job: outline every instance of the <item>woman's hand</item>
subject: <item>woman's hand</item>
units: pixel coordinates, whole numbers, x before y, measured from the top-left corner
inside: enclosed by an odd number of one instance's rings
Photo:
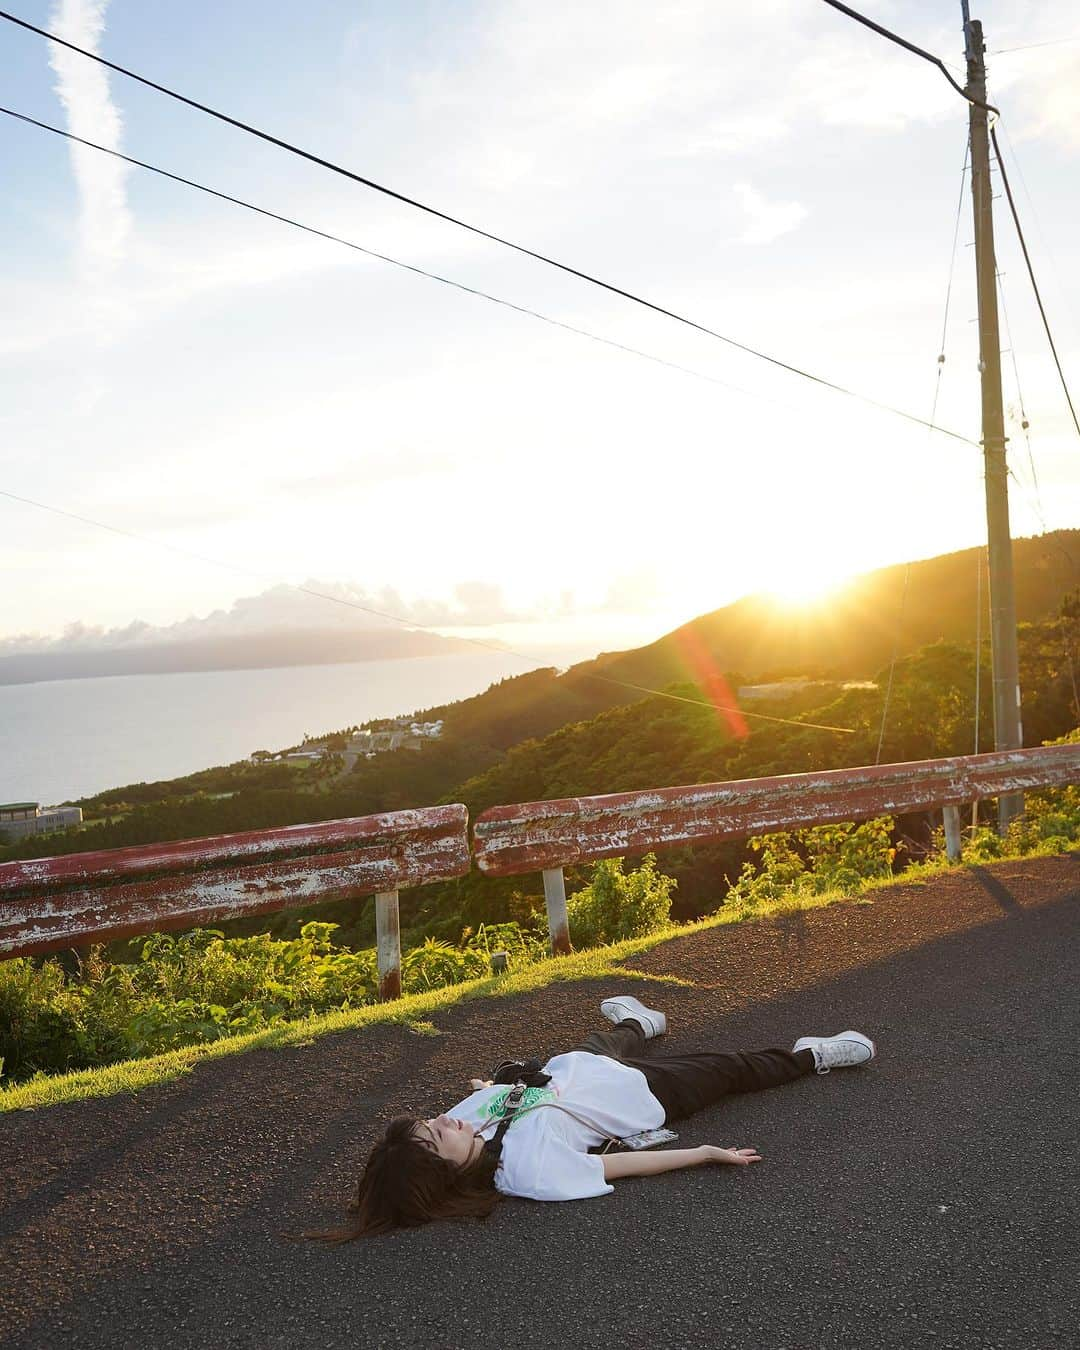
[[[756,1148],[751,1147],[737,1148],[724,1148],[708,1145],[704,1145],[700,1147],[703,1162],[745,1165],[762,1160]]]
[[[470,1083],[470,1086],[474,1091],[488,1087],[493,1086],[493,1080],[482,1080],[477,1078],[469,1079]]]

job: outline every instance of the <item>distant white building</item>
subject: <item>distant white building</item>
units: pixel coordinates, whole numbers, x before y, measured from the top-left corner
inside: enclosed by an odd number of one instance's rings
[[[37,802],[0,803],[0,836],[10,841],[34,835],[62,830],[82,823],[83,817],[81,808],[75,807],[42,808]]]
[[[420,751],[427,744],[441,736],[443,724],[441,720],[427,723],[412,722],[405,718],[398,718],[392,724],[391,729],[380,731],[361,730],[355,733],[347,743],[342,754],[346,771],[351,771],[359,758],[371,758],[378,754],[401,749]]]
[[[838,688],[844,691],[852,689],[873,689],[878,687],[874,681],[847,681],[843,682],[794,678],[776,682],[738,687],[737,697],[746,701],[758,701],[789,698],[808,690]]]
[[[330,752],[325,745],[311,745],[306,748],[292,751],[274,753],[262,751],[258,751],[249,756],[249,762],[257,765],[287,761],[299,761],[310,762],[326,758]]]

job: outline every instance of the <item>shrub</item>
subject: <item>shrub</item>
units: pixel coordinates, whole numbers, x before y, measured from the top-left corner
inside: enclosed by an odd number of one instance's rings
[[[107,999],[84,997],[69,985],[63,968],[53,959],[39,965],[24,957],[0,962],[0,1073],[16,1081],[33,1075],[35,1071],[57,1067],[83,1067],[124,1057],[126,1009],[120,1001],[110,1006]]]
[[[475,934],[471,928],[465,928],[461,935],[461,944],[479,951],[483,951],[488,962],[493,951],[505,951],[508,956],[508,968],[513,970],[545,958],[549,953],[546,938],[546,918],[538,913],[534,918],[540,920],[542,927],[535,922],[527,929],[517,922],[481,924]]]
[[[421,992],[462,982],[483,976],[490,968],[485,953],[474,948],[459,948],[430,936],[422,946],[414,948],[403,954],[401,967],[402,989],[405,993]]]
[[[105,1064],[255,1031],[322,1012],[365,1005],[377,1000],[378,976],[375,949],[356,951],[334,945],[335,923],[310,922],[290,941],[263,935],[228,939],[217,929],[199,929],[180,934],[158,933],[144,939],[130,962],[107,962],[101,948],[93,948],[75,973],[67,974],[57,960],[16,959],[0,963],[0,1075],[17,1082],[41,1072],[59,1072]],[[432,938],[402,955],[402,983],[405,993],[434,989],[487,974],[492,950],[507,950],[511,966],[521,966],[546,954],[544,942],[515,923],[483,926],[475,935],[466,930],[458,947]]]
[[[789,898],[820,895],[833,890],[860,891],[867,882],[889,878],[898,849],[891,842],[894,821],[888,816],[858,824],[846,823],[823,825],[801,831],[772,834],[749,839],[749,848],[761,857],[760,863],[745,862],[736,881],[729,888],[720,908],[754,909]]]
[[[567,908],[571,940],[577,947],[607,944],[656,932],[670,925],[671,895],[677,884],[675,879],[658,872],[655,855],[649,854],[644,857],[639,868],[626,875],[623,870],[623,859],[602,859],[595,865],[591,881],[586,887],[569,898]]]

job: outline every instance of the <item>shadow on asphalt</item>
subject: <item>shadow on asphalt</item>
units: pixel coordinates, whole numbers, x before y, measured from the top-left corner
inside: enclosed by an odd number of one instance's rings
[[[1026,913],[1024,908],[1000,878],[996,877],[985,868],[980,866],[971,866],[969,870],[986,892],[999,906],[1003,912],[1013,917],[1023,917]]]
[[[1063,1075],[1060,1045],[1075,1040],[1075,859],[1051,896],[1028,897],[1022,879],[971,867],[963,887],[876,896],[874,904],[795,913],[758,926],[681,937],[632,964],[687,972],[693,988],[627,980],[623,989],[666,1008],[674,1034],[650,1051],[790,1043],[790,1037],[862,1025],[878,1041],[879,1061],[867,1071],[806,1079],[775,1092],[738,1097],[680,1124],[681,1144],[763,1142],[767,1160],[760,1169],[701,1169],[621,1185],[605,1199],[558,1206],[509,1201],[485,1224],[445,1224],[334,1250],[285,1240],[301,1230],[335,1227],[364,1153],[391,1114],[444,1110],[507,1053],[559,1053],[598,1024],[597,1002],[620,982],[577,981],[506,1000],[476,1000],[435,1015],[437,1038],[395,1027],[333,1034],[304,1047],[215,1060],[165,1088],[0,1120],[0,1249],[13,1347],[174,1346],[444,1346],[502,1344],[501,1320],[484,1318],[486,1279],[521,1290],[556,1280],[560,1299],[541,1306],[519,1344],[716,1344],[716,1326],[700,1309],[727,1310],[730,1346],[810,1345],[783,1337],[784,1315],[847,1327],[828,1280],[791,1284],[791,1271],[830,1270],[834,1252],[861,1274],[859,1335],[817,1336],[814,1344],[910,1346],[923,1332],[896,1319],[896,1289],[934,1305],[924,1266],[932,1258],[964,1274],[936,1315],[935,1328],[977,1327],[1005,1298],[1018,1318],[1032,1287],[1072,1288],[1056,1245],[1035,1236],[1050,1190],[1063,1187],[1061,1133],[1074,1089]],[[641,1305],[642,1242],[667,1272]],[[907,930],[929,921],[957,930],[908,943]],[[61,1170],[26,1189],[46,1156]],[[407,1261],[422,1282],[401,1278]]]

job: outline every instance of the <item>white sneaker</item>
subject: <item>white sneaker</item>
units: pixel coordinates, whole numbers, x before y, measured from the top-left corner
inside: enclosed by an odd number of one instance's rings
[[[855,1031],[849,1030],[831,1037],[801,1037],[793,1047],[793,1053],[807,1048],[813,1052],[816,1072],[820,1074],[828,1073],[832,1068],[853,1067],[868,1063],[876,1054],[874,1043],[866,1036]]]
[[[617,1024],[625,1020],[632,1019],[638,1022],[643,1028],[647,1040],[665,1034],[667,1029],[667,1020],[664,1013],[647,1008],[638,1000],[630,996],[618,996],[603,1001],[600,1006],[600,1011],[610,1022]]]

